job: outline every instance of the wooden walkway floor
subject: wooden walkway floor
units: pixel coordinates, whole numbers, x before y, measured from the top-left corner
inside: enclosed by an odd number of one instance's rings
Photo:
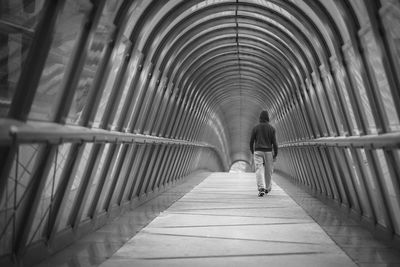
[[[357,266],[354,262],[335,244],[317,223],[280,188],[275,183],[272,191],[266,196],[261,198],[257,196],[254,174],[213,173],[191,191],[162,213],[130,240],[109,259],[101,267],[130,266],[286,266]]]

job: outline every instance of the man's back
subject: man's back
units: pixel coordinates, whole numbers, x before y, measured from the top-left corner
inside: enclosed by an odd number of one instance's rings
[[[277,145],[275,131],[274,127],[272,126],[267,122],[261,122],[256,126],[254,127],[251,135],[250,144],[250,148],[253,152],[253,143],[254,145],[254,150],[263,151],[274,151],[274,155],[278,154],[277,153]]]

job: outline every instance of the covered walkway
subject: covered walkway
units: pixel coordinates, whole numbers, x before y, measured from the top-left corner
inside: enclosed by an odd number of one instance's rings
[[[104,227],[35,267],[90,266],[112,267],[133,266],[305,266],[395,266],[400,264],[400,254],[385,241],[376,239],[355,220],[350,218],[345,213],[325,204],[280,175],[274,174],[273,190],[264,198],[257,197],[254,173],[207,173],[199,172],[188,177],[178,185],[133,211],[115,220]]]
[[[50,260],[70,246],[86,247],[86,239],[92,245],[88,252],[91,266],[111,257],[104,265],[131,258],[142,263],[174,262],[187,260],[204,263],[208,260],[225,263],[224,254],[231,260],[240,261],[243,254],[254,260],[288,261],[301,258],[304,262],[328,260],[335,255],[343,265],[362,262],[374,266],[381,260],[399,262],[387,250],[400,248],[400,0],[0,0],[0,267],[24,267]],[[258,122],[261,111],[268,111],[270,125],[275,128],[279,151],[274,166],[277,186],[267,198],[259,199],[250,193],[250,178],[245,174],[227,174],[234,169],[243,173],[255,171],[249,144],[252,129]],[[177,189],[205,169],[211,176],[189,193]],[[156,210],[163,211],[162,216],[145,210],[150,201],[159,199]],[[200,249],[185,245],[187,239],[195,245],[202,242],[220,245],[212,249],[207,244]],[[352,220],[342,223],[343,215],[322,215],[331,207]],[[326,206],[296,190],[303,189],[330,205]],[[160,242],[153,248],[162,251],[155,256],[148,245],[154,238]],[[97,240],[111,240],[97,254]],[[368,234],[366,238],[345,239],[365,230]],[[116,238],[109,234],[120,230],[129,232]],[[175,216],[171,225],[158,224]],[[78,260],[66,266],[86,266]],[[156,219],[138,234],[133,235],[155,217]],[[163,253],[167,243],[176,248]],[[385,241],[384,246],[375,242],[375,236]],[[71,259],[71,251],[67,249],[64,259]],[[190,237],[166,235],[177,232]],[[293,202],[278,186],[294,198]],[[127,241],[128,246],[118,250]]]

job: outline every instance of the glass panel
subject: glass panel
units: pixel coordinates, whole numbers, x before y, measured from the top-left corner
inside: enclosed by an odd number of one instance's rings
[[[319,107],[322,113],[321,112],[321,117],[324,121],[327,129],[326,128],[326,133],[330,136],[334,135],[333,134],[333,125],[331,119],[332,117],[329,111],[329,109],[327,101],[329,96],[328,97],[328,92],[325,91],[327,90],[324,90],[319,77],[313,73],[312,74],[312,79],[314,82],[315,91],[316,97],[316,101],[318,101],[319,102],[315,102]]]
[[[391,175],[383,150],[380,149],[375,151],[380,164],[380,169],[383,188],[384,193],[385,193],[388,204],[388,208],[390,212],[391,217],[393,221],[393,227],[397,235],[400,233],[400,194],[399,189],[400,191],[399,185],[395,178],[391,176]]]
[[[360,99],[361,108],[363,108],[365,115],[367,121],[366,122],[370,134],[374,134],[377,133],[377,130],[370,103],[365,86],[364,77],[363,79],[361,67],[362,68],[359,56],[355,54],[354,49],[351,47],[345,50],[346,54],[346,61],[349,67],[350,73],[350,77],[353,82],[353,86]]]
[[[376,217],[376,221],[383,226],[387,226],[385,210],[383,200],[377,186],[376,181],[372,175],[366,153],[364,149],[360,149],[361,161],[361,168],[363,169],[365,177],[364,178],[367,187],[369,192],[370,192],[370,199],[372,203]]]
[[[328,101],[331,105],[333,110],[333,118],[336,122],[338,126],[339,134],[343,136],[344,130],[343,126],[342,117],[338,115],[340,114],[340,113],[337,101],[336,94],[334,91],[336,89],[334,85],[332,77],[329,72],[325,74],[327,75],[323,77],[323,81],[325,85]]]
[[[16,157],[15,158],[7,181],[5,194],[0,197],[0,256],[10,252],[11,252],[13,227],[14,218],[13,213],[14,207],[17,211],[17,216],[15,219],[18,221],[22,214],[20,212],[19,207],[26,195],[25,194],[30,183],[37,159],[37,156],[40,149],[40,145],[21,145],[19,149],[19,154],[18,163]],[[16,166],[18,174],[16,178]]]
[[[359,173],[357,169],[356,163],[353,158],[353,154],[352,154],[350,149],[346,148],[348,149],[345,149],[349,163],[350,169],[354,182],[353,181],[358,198],[361,207],[362,215],[363,216],[368,218],[372,218],[373,217],[372,212],[368,198],[367,193],[366,195],[364,181],[359,177]]]
[[[393,65],[395,66],[395,76],[400,77],[400,26],[399,28],[400,22],[400,2],[396,0],[386,0],[384,4],[383,1],[381,1],[385,8],[382,8],[379,13],[381,18],[384,29],[386,34],[383,34],[382,37],[386,37],[386,40],[389,48],[388,50],[389,54],[389,58],[392,58]]]
[[[14,94],[16,85],[20,76],[21,69],[25,61],[28,50],[42,9],[44,1],[5,0],[1,0],[0,3],[0,86],[0,118],[6,117]]]
[[[48,174],[44,190],[41,196],[40,201],[30,232],[28,240],[27,245],[41,238],[43,232],[46,225],[49,213],[51,208],[51,204],[57,190],[57,187],[60,181],[61,175],[65,166],[66,160],[72,144],[64,144],[59,147],[57,156],[52,159],[51,168]]]
[[[91,206],[92,205],[96,203],[92,203],[93,201],[94,196],[97,190],[98,185],[100,177],[103,172],[105,160],[109,150],[110,146],[110,144],[105,144],[103,149],[101,149],[98,155],[99,156],[101,157],[99,161],[99,163],[94,174],[93,181],[92,179],[92,184],[90,185],[89,194],[87,201],[86,201],[82,219],[83,220],[90,217],[92,215],[90,214],[89,214]]]
[[[70,189],[64,210],[62,212],[60,223],[58,227],[58,231],[59,230],[66,228],[68,224],[69,226],[70,221],[68,221],[68,218],[70,214],[74,209],[79,207],[77,207],[73,206],[74,200],[82,180],[84,178],[83,176],[85,169],[93,144],[91,143],[87,143],[89,144],[85,144],[84,150],[82,156],[79,160],[78,166],[77,170],[73,179],[73,183]],[[75,203],[76,206],[79,203]]]
[[[60,16],[57,21],[53,41],[40,81],[28,119],[49,121],[53,120],[57,112],[63,92],[62,86],[64,79],[69,78],[65,76],[68,65],[74,53],[74,49],[77,43],[84,24],[86,15],[90,10],[92,6],[89,0],[67,0]]]
[[[103,13],[92,40],[90,40],[90,45],[85,63],[79,82],[77,90],[75,92],[73,101],[67,119],[67,123],[72,124],[79,124],[81,119],[82,112],[88,100],[89,90],[97,90],[97,88],[92,88],[93,84],[93,80],[103,58],[107,46],[110,41],[110,35],[114,29],[113,20],[118,6],[110,4],[115,1],[108,1],[104,8]]]
[[[124,82],[125,83],[121,84],[122,88],[122,96],[120,101],[115,112],[114,120],[112,123],[112,128],[114,129],[118,127],[122,127],[124,125],[117,125],[123,111],[123,109],[128,103],[128,106],[132,104],[131,100],[127,98],[128,93],[134,89],[135,84],[136,86],[134,77],[140,75],[140,74],[138,70],[139,60],[140,59],[142,55],[140,54],[135,54],[135,55],[130,61],[126,69],[125,75]],[[126,102],[129,101],[131,102]]]
[[[116,176],[117,168],[119,166],[119,162],[121,159],[123,145],[118,144],[115,153],[113,157],[114,160],[111,163],[111,167],[110,165],[111,171],[107,172],[107,177],[104,184],[103,188],[102,193],[99,200],[98,207],[100,207],[100,211],[106,210],[108,207],[105,205],[108,203],[105,203],[107,198],[111,192],[110,191],[112,190],[111,186],[113,182],[114,184],[115,179],[118,179],[118,176]]]
[[[112,66],[110,71],[107,77],[107,82],[106,80],[105,86],[95,118],[94,122],[93,127],[99,127],[99,125],[106,109],[108,102],[111,98],[110,96],[118,73],[122,65],[126,50],[127,45],[124,41],[120,41],[118,45],[115,47],[111,57],[110,64]],[[127,42],[129,41],[126,38],[123,39]]]
[[[134,156],[133,154],[134,159],[132,163],[132,168],[129,174],[128,182],[124,193],[122,201],[128,201],[135,197],[134,195],[132,196],[130,195],[134,188],[137,183],[137,173],[140,166],[139,164],[141,159],[143,155],[144,147],[143,145],[137,145],[136,143],[134,151]]]
[[[338,64],[335,73],[335,78],[338,85],[338,92],[342,97],[344,104],[347,108],[350,121],[352,129],[352,135],[358,135],[360,134],[355,117],[352,104],[348,92],[347,88],[349,88],[346,83],[347,79],[346,75],[343,69],[343,66],[339,65]]]
[[[117,201],[120,196],[121,192],[121,190],[125,192],[125,185],[123,188],[123,186],[126,181],[127,176],[129,175],[127,172],[131,166],[133,154],[134,154],[136,150],[134,145],[129,145],[128,151],[126,152],[123,165],[119,174],[117,184],[113,193],[113,196],[111,202],[112,205],[118,205]]]
[[[392,94],[389,85],[384,66],[383,65],[381,52],[371,31],[369,31],[363,35],[364,42],[362,42],[365,46],[367,53],[367,59],[369,63],[369,69],[371,70],[373,78],[374,78],[377,86],[377,88],[373,88],[381,98],[381,102],[385,111],[386,111],[386,116],[388,120],[390,131],[396,131],[400,130],[399,118],[398,118]]]

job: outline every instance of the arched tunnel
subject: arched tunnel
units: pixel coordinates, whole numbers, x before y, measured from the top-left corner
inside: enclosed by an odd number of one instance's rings
[[[253,159],[249,147],[250,134],[262,110],[268,111],[271,125],[275,127],[279,150],[272,179],[279,175],[336,207],[343,213],[361,223],[367,230],[380,235],[398,251],[400,238],[400,2],[395,0],[50,0],[0,0],[0,266],[29,266],[50,256],[118,217],[177,186],[192,174],[229,172],[233,164],[239,162],[251,173]]]

